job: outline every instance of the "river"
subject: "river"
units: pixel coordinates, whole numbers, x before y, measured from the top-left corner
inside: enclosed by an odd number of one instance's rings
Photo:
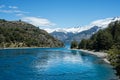
[[[75,50],[71,50],[67,47],[63,48],[35,48],[17,49],[6,49],[0,50],[0,80],[112,80],[116,77],[114,73],[116,73],[115,72],[109,64],[107,64],[97,57],[89,54],[86,54],[83,52]]]

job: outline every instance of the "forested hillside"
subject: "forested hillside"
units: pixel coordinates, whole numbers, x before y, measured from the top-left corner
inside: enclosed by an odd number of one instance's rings
[[[56,39],[50,35],[45,31],[40,29],[39,28],[32,25],[24,22],[20,20],[18,21],[7,21],[3,19],[0,19],[0,46],[1,48],[5,48],[10,47],[10,48],[17,47],[62,47],[63,45],[64,44],[60,41]]]
[[[73,41],[71,47],[72,48],[84,49],[98,51],[104,51],[108,53],[108,59],[115,68],[117,70],[117,74],[120,75],[120,21],[117,21],[110,23],[108,27],[109,28],[103,29],[105,30],[100,30],[89,39],[83,39],[78,45],[76,41]]]

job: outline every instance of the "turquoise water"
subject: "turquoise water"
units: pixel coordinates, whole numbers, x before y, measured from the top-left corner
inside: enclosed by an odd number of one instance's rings
[[[114,71],[111,66],[105,63],[99,58],[96,57],[92,55],[86,54],[80,51],[74,50],[70,50],[67,48],[31,48],[29,49],[10,49],[0,50],[0,80],[113,80],[115,77]]]

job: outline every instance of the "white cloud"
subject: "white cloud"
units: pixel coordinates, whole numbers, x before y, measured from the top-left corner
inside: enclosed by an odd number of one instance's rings
[[[10,6],[0,5],[0,13],[13,14],[16,16],[21,18],[21,20],[25,21],[32,24],[36,26],[39,26],[41,28],[45,28],[54,27],[52,26],[56,25],[47,19],[38,17],[32,17],[26,16],[25,17],[26,13],[30,13],[25,11],[20,10],[17,6]]]
[[[0,8],[7,8],[14,9],[18,9],[18,7],[16,6],[10,6],[0,5]]]
[[[18,9],[18,7],[16,6],[8,6],[8,8],[13,9]]]
[[[0,5],[0,8],[4,8],[6,6],[4,5]]]
[[[19,14],[16,14],[16,16],[23,17],[25,15],[21,13],[17,13]]]
[[[30,23],[36,26],[43,27],[45,26],[48,27],[56,25],[48,20],[49,19],[35,17],[23,17],[22,20]]]
[[[28,13],[30,12],[27,12],[19,10],[11,10],[5,9],[7,10],[3,9],[5,10],[0,10],[0,12],[5,13],[14,13],[19,14]]]
[[[29,13],[29,12],[18,10],[13,10],[14,13],[22,13],[20,14],[25,13]]]
[[[13,13],[13,11],[11,10],[0,10],[0,12],[5,13]]]
[[[0,12],[5,13],[10,13],[21,14],[30,13],[25,11],[19,10],[17,6],[10,6],[0,5]],[[4,8],[4,9],[3,10],[3,8]]]

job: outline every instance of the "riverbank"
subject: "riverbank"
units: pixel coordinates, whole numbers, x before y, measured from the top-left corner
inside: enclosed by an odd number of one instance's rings
[[[80,49],[80,51],[86,52],[96,56],[102,58],[105,62],[110,64],[110,63],[107,58],[107,53],[101,52],[97,52],[91,51]]]
[[[60,47],[10,47],[6,48],[0,48],[0,50],[13,49],[26,49],[39,48],[62,48]]]
[[[88,53],[89,54],[94,55],[101,58],[102,60],[109,64],[110,64],[110,63],[107,58],[107,53],[101,52],[96,52],[87,50],[79,49],[75,49],[73,50],[77,50]]]

